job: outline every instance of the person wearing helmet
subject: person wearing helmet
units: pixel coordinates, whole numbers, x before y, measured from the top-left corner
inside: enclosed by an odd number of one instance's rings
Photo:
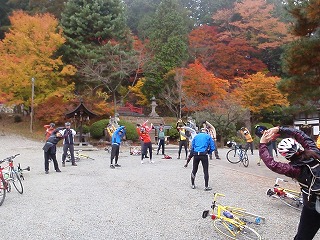
[[[45,139],[48,140],[48,139],[51,135],[55,129],[55,124],[53,123],[51,123],[47,125],[44,125],[45,130],[46,128],[45,135]]]
[[[259,155],[267,167],[274,172],[296,179],[300,185],[303,197],[303,207],[297,232],[294,240],[312,240],[320,228],[320,151],[316,146],[315,142],[307,135],[302,131],[297,129],[284,127],[274,127],[264,132],[260,140],[259,151]],[[267,143],[279,136],[285,137],[278,145],[278,152],[289,161],[289,163],[277,162],[271,155],[268,150]]]
[[[65,128],[63,131],[63,147],[62,162],[62,166],[65,167],[65,161],[67,156],[67,152],[68,150],[70,151],[71,159],[72,166],[77,166],[76,162],[75,164],[74,151],[74,136],[76,135],[76,131],[75,130],[71,128],[71,124],[70,122],[66,122],[65,124]]]
[[[209,191],[213,189],[209,186],[208,187],[209,179],[209,173],[208,169],[209,165],[208,154],[212,154],[216,147],[212,138],[207,132],[207,128],[201,128],[201,131],[192,140],[190,153],[187,159],[187,162],[185,166],[186,167],[193,156],[193,168],[191,174],[191,185],[192,189],[195,189],[195,179],[198,168],[200,162],[202,163],[205,183],[205,187],[204,190]]]
[[[63,139],[63,132],[61,128],[57,128],[57,129],[53,131],[49,138],[47,139],[45,144],[43,147],[44,152],[45,168],[45,173],[48,174],[49,172],[49,162],[50,158],[53,162],[54,166],[56,172],[61,172],[59,168],[58,163],[56,157],[56,145],[59,141]]]

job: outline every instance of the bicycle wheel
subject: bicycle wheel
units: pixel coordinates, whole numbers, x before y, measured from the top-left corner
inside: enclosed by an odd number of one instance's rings
[[[242,150],[242,162],[245,167],[248,167],[249,165],[249,161],[248,156],[246,152],[247,151]]]
[[[12,170],[11,173],[11,180],[16,190],[21,194],[23,194],[23,186],[20,178],[18,173],[14,170]]]
[[[6,192],[5,181],[2,177],[0,180],[0,206],[2,205],[4,201],[6,196]]]
[[[229,239],[240,240],[245,240],[243,239],[252,240],[261,240],[261,236],[254,230],[246,225],[242,226],[241,225],[241,229],[235,225],[228,222],[222,219],[216,219],[212,222],[216,230],[221,234],[229,238]]]
[[[282,202],[288,206],[295,209],[300,211],[302,210],[302,206],[303,206],[302,200],[298,199],[300,198],[294,199],[292,199],[288,197],[284,196],[280,196],[279,198],[281,202]]]
[[[240,162],[241,160],[239,155],[239,151],[242,151],[239,149],[235,149],[237,150],[232,149],[228,151],[226,155],[227,160],[231,163],[235,164]]]

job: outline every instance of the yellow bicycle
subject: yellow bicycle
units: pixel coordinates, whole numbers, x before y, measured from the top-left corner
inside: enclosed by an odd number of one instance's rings
[[[79,150],[74,152],[74,157],[76,162],[80,161],[82,159],[89,159],[94,160],[96,159],[92,158],[89,156],[82,153],[82,150]],[[70,162],[71,160],[71,155],[69,149],[67,152],[67,158],[66,162]]]
[[[228,206],[224,206],[217,202],[217,198],[221,196],[223,197],[226,195],[215,193],[214,196],[211,208],[211,210],[203,211],[202,217],[205,218],[210,216],[213,221],[213,225],[216,230],[221,234],[231,239],[248,239],[261,240],[260,234],[256,231],[248,226],[248,224],[254,224],[258,225],[265,222],[265,218],[259,215],[247,212],[245,209],[236,207]]]

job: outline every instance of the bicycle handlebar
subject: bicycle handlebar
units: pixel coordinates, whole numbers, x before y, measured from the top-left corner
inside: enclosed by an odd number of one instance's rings
[[[6,161],[10,161],[16,157],[20,155],[21,154],[15,154],[15,155],[8,157],[2,160],[0,160],[0,163],[2,163]]]
[[[219,196],[224,197],[226,196],[223,194],[218,193],[214,193],[214,197],[213,201],[215,202],[216,200]]]

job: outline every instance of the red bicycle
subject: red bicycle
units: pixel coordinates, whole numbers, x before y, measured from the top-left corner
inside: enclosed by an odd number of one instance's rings
[[[5,167],[0,166],[0,170],[1,174],[0,179],[1,177],[0,196],[0,205],[2,204],[5,198],[6,193],[4,192],[10,192],[11,190],[11,184],[13,184],[13,185],[17,191],[21,194],[23,193],[23,186],[21,180],[21,175],[20,173],[22,169],[20,167],[16,170],[14,167],[13,159],[21,154],[17,154],[6,158],[2,160],[0,160],[0,164],[7,162],[8,163]]]

